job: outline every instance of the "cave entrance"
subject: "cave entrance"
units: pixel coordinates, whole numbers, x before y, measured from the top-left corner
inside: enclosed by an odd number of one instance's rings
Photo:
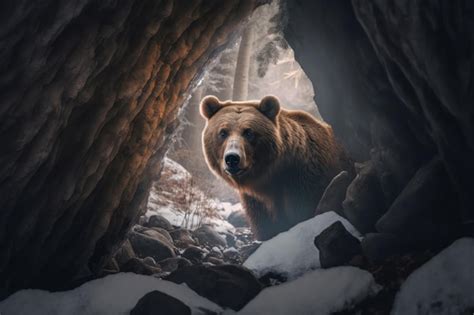
[[[278,0],[256,9],[239,37],[235,38],[209,65],[196,88],[188,96],[188,101],[181,113],[181,124],[176,134],[175,140],[167,154],[160,182],[156,183],[152,189],[149,201],[147,216],[157,213],[166,216],[173,224],[188,228],[195,228],[215,215],[216,210],[224,210],[224,217],[240,208],[238,195],[221,179],[215,177],[207,167],[202,150],[201,135],[205,122],[199,113],[199,103],[205,95],[215,95],[221,100],[250,100],[261,99],[266,95],[275,95],[280,99],[283,106],[289,109],[299,109],[304,110],[321,119],[318,109],[314,101],[314,91],[312,83],[295,59],[293,50],[284,39],[282,29],[283,11]]]

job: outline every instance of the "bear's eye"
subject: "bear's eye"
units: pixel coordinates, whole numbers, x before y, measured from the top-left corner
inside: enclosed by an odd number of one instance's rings
[[[255,133],[250,129],[246,129],[245,131],[244,129],[243,136],[249,141],[250,141],[254,140],[255,136]]]
[[[223,129],[219,131],[219,138],[223,139],[227,138],[228,134],[227,130]]]

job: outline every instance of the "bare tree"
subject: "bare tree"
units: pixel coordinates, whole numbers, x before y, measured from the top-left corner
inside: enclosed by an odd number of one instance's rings
[[[244,31],[242,35],[242,38],[240,43],[234,79],[233,91],[233,95],[232,99],[235,101],[244,100],[247,98],[248,94],[249,74],[250,62],[250,58],[252,54],[253,33],[251,24],[249,24]]]

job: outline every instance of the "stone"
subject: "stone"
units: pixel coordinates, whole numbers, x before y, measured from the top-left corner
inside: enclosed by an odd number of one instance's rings
[[[136,258],[132,258],[127,262],[123,265],[121,267],[120,271],[123,272],[132,272],[138,274],[147,275],[151,275],[159,273],[162,271],[159,267],[153,266],[148,264],[142,259]]]
[[[380,217],[384,214],[387,208],[377,175],[371,161],[368,161],[361,166],[356,177],[350,184],[347,190],[345,198],[343,202],[343,207],[345,216],[356,228],[360,232],[364,234],[366,233],[375,231],[375,224]]]
[[[153,315],[162,314],[185,315],[191,315],[191,309],[185,304],[179,300],[169,295],[159,291],[154,290],[148,293],[141,298],[130,312],[130,315]]]
[[[361,253],[360,241],[345,229],[345,228],[341,222],[337,221],[328,227],[315,237],[314,242],[319,251],[319,256],[322,269],[323,268],[328,268],[338,266],[347,265],[353,257]]]
[[[242,263],[242,262],[239,251],[236,249],[232,247],[231,248],[225,249],[223,253],[224,259],[226,262],[231,263],[238,264]]]
[[[163,279],[180,284],[185,283],[189,287],[200,295],[210,300],[223,307],[227,307],[237,311],[239,310],[259,293],[262,288],[261,284],[250,271],[243,267],[235,265],[223,265],[215,266],[193,265],[195,266],[184,267],[172,273]]]
[[[207,256],[205,259],[205,261],[210,263],[214,265],[220,265],[224,264],[224,261],[223,260],[213,256]]]
[[[190,245],[197,245],[197,244],[193,237],[191,232],[188,230],[183,228],[179,228],[169,232],[171,236],[173,239],[174,243],[177,247],[184,248],[188,247]]]
[[[114,256],[119,266],[121,266],[130,260],[130,259],[135,257],[136,255],[129,240],[127,238]]]
[[[210,246],[208,247],[219,246],[226,247],[227,243],[225,239],[210,226],[208,225],[204,225],[200,227],[193,231],[194,236],[198,239],[200,244]]]
[[[109,272],[118,272],[120,269],[119,265],[116,260],[115,258],[111,258],[111,259],[104,268],[106,270]]]
[[[150,231],[152,231],[157,232],[167,239],[170,244],[173,244],[174,242],[174,241],[169,232],[166,230],[162,228],[155,227],[151,227],[153,228],[147,229],[148,233],[143,233],[151,236],[153,234],[147,234],[150,233],[154,233]]]
[[[353,178],[349,174],[347,171],[343,171],[335,176],[328,185],[323,194],[319,202],[314,215],[318,215],[329,211],[333,211],[337,213],[342,216],[344,216],[342,205],[346,195],[346,191]]]
[[[158,261],[168,258],[175,257],[175,252],[173,247],[171,247],[169,243],[137,232],[133,231],[129,233],[129,239],[132,246],[134,250],[138,257],[143,258],[147,257],[151,257]]]
[[[238,241],[237,237],[230,233],[226,233],[225,235],[225,239],[228,246],[231,247],[236,247],[237,245],[237,241]]]
[[[239,248],[239,251],[242,261],[244,261],[260,247],[261,243],[259,242],[255,242],[242,246],[243,247]]]
[[[215,246],[213,247],[212,247],[209,253],[209,255],[215,256],[213,257],[223,258],[223,253],[221,249],[219,247]]]
[[[391,234],[383,233],[367,233],[361,242],[362,251],[369,261],[373,264],[381,264],[387,259],[393,256],[401,254],[409,247],[396,236]]]
[[[151,266],[156,267],[157,265],[156,261],[151,257],[145,257],[144,259],[143,257],[143,262]]]
[[[169,234],[164,234],[163,231],[167,233],[167,231],[161,228],[152,228],[148,229],[146,228],[139,232],[140,233],[150,237],[168,245],[168,246],[173,248],[174,246],[173,240]]]
[[[206,255],[206,251],[205,251],[199,247],[191,245],[186,248],[182,254],[182,258],[183,257],[194,263],[198,263],[202,261]]]
[[[161,215],[153,215],[152,214],[145,225],[145,227],[153,227],[162,228],[168,231],[174,230],[173,229],[173,227],[169,221]]]
[[[164,273],[165,272],[173,272],[183,267],[191,266],[192,264],[188,259],[181,257],[176,257],[172,258],[168,258],[158,262],[158,264]]]
[[[233,225],[235,227],[248,227],[249,225],[248,220],[247,222],[247,217],[244,211],[240,210],[236,210],[232,212],[231,212],[227,219],[227,221]]]
[[[460,224],[460,217],[448,209],[457,208],[457,204],[453,204],[453,192],[450,186],[450,181],[444,166],[439,158],[435,158],[419,169],[390,207],[388,211],[379,219],[376,226],[378,232],[396,235],[399,238],[409,241],[412,247],[421,246],[425,247],[442,245],[457,235]]]

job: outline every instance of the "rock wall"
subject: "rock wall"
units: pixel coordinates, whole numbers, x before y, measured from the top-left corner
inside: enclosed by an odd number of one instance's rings
[[[177,113],[194,81],[205,65],[229,39],[241,21],[251,13],[259,1],[180,1],[166,0],[117,1],[109,0],[51,1],[37,2],[21,1],[0,4],[0,122],[0,280],[4,294],[25,287],[58,288],[77,276],[98,272],[139,215],[147,196],[151,180],[156,178],[168,142],[177,122]]]
[[[378,241],[390,239],[403,240],[403,245],[412,248],[417,246],[428,247],[449,241],[455,234],[474,234],[474,210],[469,197],[474,195],[472,180],[474,176],[474,108],[472,104],[473,81],[470,77],[474,67],[473,56],[474,6],[470,1],[404,0],[379,1],[375,0],[332,1],[302,0],[286,2],[288,22],[285,31],[286,38],[294,50],[296,58],[315,86],[315,99],[322,115],[333,127],[337,135],[358,162],[367,161],[360,167],[359,175],[349,187],[343,206],[348,218],[365,233],[371,233],[364,248],[380,248]],[[409,238],[412,231],[422,235],[423,244]]]

